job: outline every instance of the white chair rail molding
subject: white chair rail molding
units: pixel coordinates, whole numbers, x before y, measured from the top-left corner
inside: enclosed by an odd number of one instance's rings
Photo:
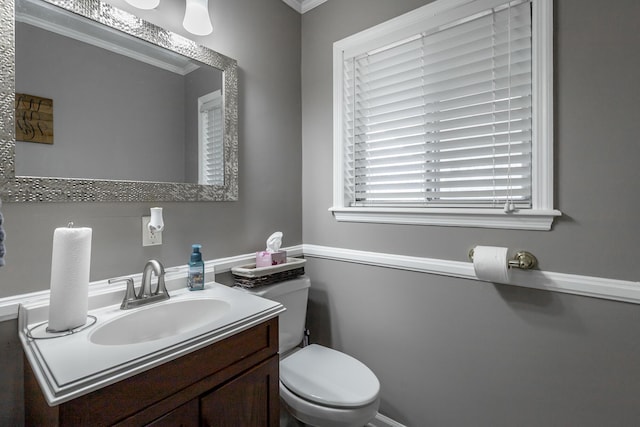
[[[382,267],[480,281],[475,271],[473,262],[466,262],[341,248],[309,244],[303,244],[284,248],[289,256],[294,257],[316,258]],[[506,284],[511,285],[631,303],[640,304],[640,281],[622,280],[545,271],[534,269],[512,269]],[[46,301],[49,297],[49,290],[17,295],[0,299],[0,322],[17,318],[19,305],[36,301]],[[232,267],[240,266],[255,261],[255,252],[231,257],[205,260],[205,273],[211,275],[230,271]],[[118,285],[109,285],[107,279],[90,283],[89,288],[90,296],[97,297],[118,289]],[[188,265],[166,267],[167,280],[182,280],[187,276]],[[141,274],[131,276],[138,284],[141,279]]]

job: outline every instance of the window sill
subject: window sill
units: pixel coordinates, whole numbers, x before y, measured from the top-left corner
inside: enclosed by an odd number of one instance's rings
[[[562,212],[555,210],[522,210],[507,214],[501,209],[420,208],[403,209],[399,208],[355,208],[333,207],[329,209],[338,222],[359,222],[372,223],[443,226],[530,230],[536,230],[547,231],[551,229],[554,218],[560,216]]]

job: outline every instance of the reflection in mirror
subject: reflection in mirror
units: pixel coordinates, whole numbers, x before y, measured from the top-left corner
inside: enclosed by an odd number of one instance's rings
[[[23,103],[22,94],[56,101],[47,112],[22,110],[16,117],[16,176],[34,176],[198,183],[198,98],[222,89],[222,74],[219,70],[122,33],[116,32],[46,3],[29,0],[16,0],[16,102]],[[34,143],[34,137],[45,132],[51,136],[49,143]],[[42,123],[31,119],[51,116],[54,111],[53,122]],[[211,152],[214,158],[222,159],[223,151]],[[211,129],[212,133],[222,137],[222,130]],[[22,137],[20,130],[23,126],[28,132]]]
[[[15,79],[16,109],[14,145],[16,163],[0,162],[0,178],[9,178],[10,185],[4,185],[2,198],[12,201],[69,201],[92,200],[116,201],[177,200],[237,200],[237,81],[235,61],[97,0],[66,2],[62,0],[16,0],[15,45]],[[5,155],[6,143],[0,139],[0,154]]]

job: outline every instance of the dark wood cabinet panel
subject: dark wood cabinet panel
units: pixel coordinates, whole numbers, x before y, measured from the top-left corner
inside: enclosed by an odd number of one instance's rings
[[[195,411],[199,419],[200,398],[215,390],[220,390],[237,381],[238,386],[230,387],[224,393],[236,393],[227,400],[243,399],[250,394],[253,405],[269,412],[269,421],[261,426],[278,426],[270,421],[278,418],[279,410],[278,368],[278,319],[274,318],[218,342],[139,374],[54,407],[48,407],[28,361],[25,358],[25,425],[42,427],[53,426],[119,426],[178,426],[189,421]],[[232,420],[230,425],[235,427],[244,425]],[[242,380],[246,375],[250,376],[250,380]],[[254,384],[258,376],[263,378]],[[269,373],[264,372],[260,369],[268,369]]]
[[[233,380],[201,398],[200,408],[202,426],[211,427],[277,427],[279,423],[279,410],[273,409],[279,409],[278,394],[278,375],[279,359],[277,355],[255,367],[241,376]]]

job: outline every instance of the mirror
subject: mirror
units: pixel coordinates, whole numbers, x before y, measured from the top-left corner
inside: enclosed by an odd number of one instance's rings
[[[11,94],[14,105],[0,104],[0,197],[6,201],[188,201],[237,200],[237,61],[162,29],[98,0],[67,1],[63,0],[15,0],[15,5],[4,1],[0,8],[3,24],[10,19],[12,24],[0,30],[0,41],[4,47],[15,37],[15,53],[0,70],[2,79],[0,91]]]

